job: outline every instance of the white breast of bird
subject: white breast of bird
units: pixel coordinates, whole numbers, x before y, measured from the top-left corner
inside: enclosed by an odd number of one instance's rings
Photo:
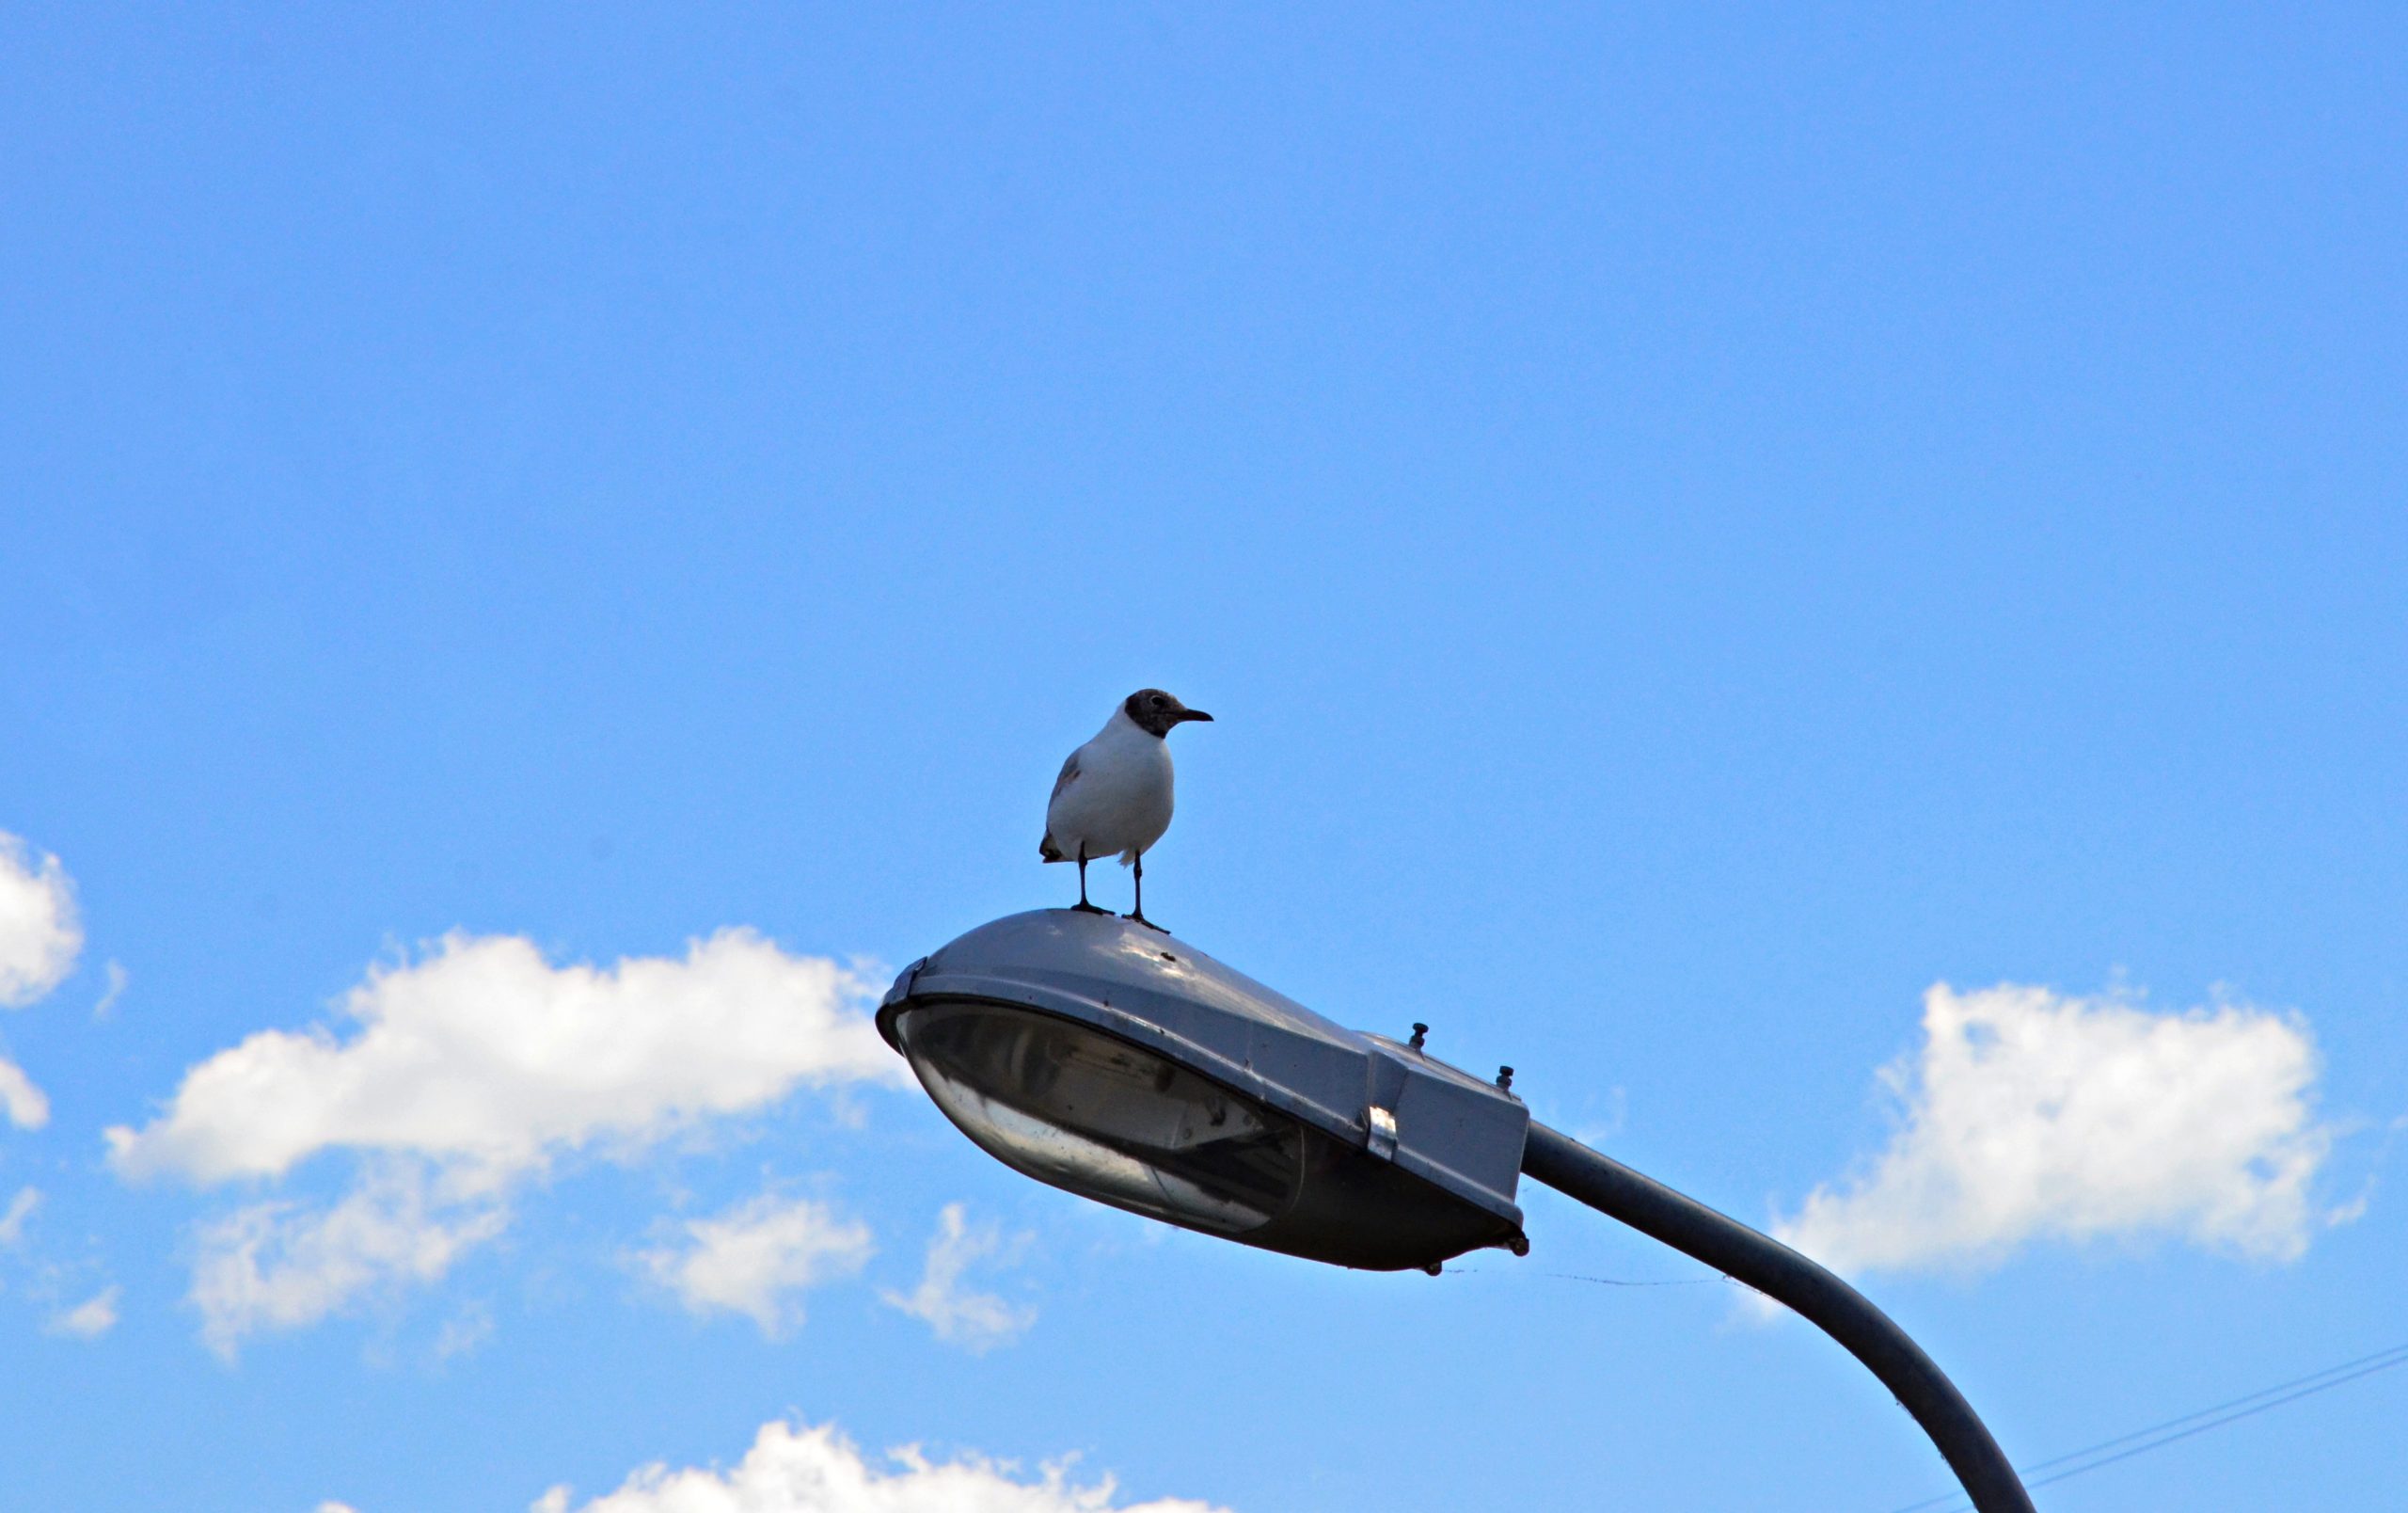
[[[1117,710],[1101,732],[1076,752],[1077,773],[1048,807],[1047,833],[1067,857],[1077,858],[1083,846],[1090,860],[1116,853],[1126,866],[1159,840],[1168,828],[1174,809],[1174,772],[1166,741],[1141,729],[1121,710]]]

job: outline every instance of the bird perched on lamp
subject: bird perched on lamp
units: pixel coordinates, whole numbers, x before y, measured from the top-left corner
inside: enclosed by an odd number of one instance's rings
[[[1099,733],[1070,755],[1055,781],[1039,854],[1046,863],[1075,861],[1080,868],[1079,911],[1102,914],[1086,897],[1085,866],[1091,860],[1117,853],[1134,871],[1135,906],[1126,918],[1158,930],[1142,910],[1142,855],[1164,835],[1173,815],[1174,768],[1164,738],[1175,725],[1187,721],[1212,721],[1211,714],[1186,707],[1176,697],[1159,689],[1140,689],[1122,701]]]

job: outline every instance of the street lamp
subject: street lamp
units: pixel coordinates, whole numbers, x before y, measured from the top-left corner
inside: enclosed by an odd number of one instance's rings
[[[904,970],[881,1003],[877,1023],[946,1116],[985,1151],[1028,1176],[1117,1207],[1242,1243],[1354,1268],[1438,1270],[1446,1260],[1486,1246],[1527,1254],[1516,1179],[1527,1174],[1775,1298],[1823,1330],[1871,1369],[1931,1437],[1981,1513],[2034,1513],[2029,1498],[1988,1430],[1940,1369],[1887,1316],[1834,1275],[1786,1247],[1531,1120],[1503,1070],[1492,1084],[1426,1054],[1419,1026],[1407,1043],[1345,1029],[1178,940],[1110,916],[1051,909],[1006,916],[968,932]]]

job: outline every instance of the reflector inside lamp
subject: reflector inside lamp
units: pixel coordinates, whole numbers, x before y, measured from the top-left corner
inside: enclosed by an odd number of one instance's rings
[[[1017,1170],[1056,1187],[1164,1219],[1233,1235],[1259,1228],[1291,1206],[1303,1182],[1303,1131],[1295,1123],[1133,1045],[1058,1018],[987,1002],[939,1002],[907,1010],[895,1027],[918,1078],[946,1115],[982,1148]]]

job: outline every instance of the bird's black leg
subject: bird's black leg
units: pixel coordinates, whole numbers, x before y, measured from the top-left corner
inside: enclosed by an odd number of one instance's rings
[[[1135,892],[1135,908],[1124,917],[1147,927],[1166,933],[1160,926],[1146,918],[1142,912],[1142,852],[1133,861],[1133,884]]]
[[[1077,911],[1097,914],[1109,914],[1109,912],[1092,904],[1086,897],[1085,868],[1088,862],[1084,841],[1081,845],[1077,861],[1080,882],[1080,900],[1074,907]]]

